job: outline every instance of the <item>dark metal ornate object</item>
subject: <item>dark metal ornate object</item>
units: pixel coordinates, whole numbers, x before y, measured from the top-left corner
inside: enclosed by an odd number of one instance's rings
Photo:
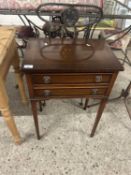
[[[77,38],[80,32],[83,32],[83,44],[81,45],[85,45],[81,48],[86,48],[87,52],[88,50],[88,55],[86,52],[85,55],[81,60],[77,59],[75,60],[79,61],[83,61],[90,58],[94,54],[94,50],[92,46],[89,44],[87,44],[89,38],[92,38],[93,34],[93,33],[98,22],[102,19],[103,15],[102,9],[99,7],[94,5],[76,4],[53,3],[48,3],[44,4],[41,4],[36,10],[36,12],[39,18],[45,23],[43,27],[43,29],[44,33],[49,40],[47,41],[46,46],[44,43],[40,48],[40,52],[43,58],[46,59],[53,61],[53,59],[47,59],[45,50],[47,49],[48,51],[49,47],[55,47],[58,51],[61,47],[61,51],[57,52],[61,54],[57,56],[62,58],[54,61],[61,61],[72,60],[73,54],[73,49],[76,49],[76,47],[81,47],[79,43],[77,43]],[[60,37],[60,39],[59,43],[55,44],[56,43],[51,43],[51,38],[55,38],[56,37]],[[68,45],[65,40],[62,39],[67,38],[67,37],[73,39],[71,43],[70,41]],[[40,14],[47,13],[47,16],[49,16],[49,19],[45,18]],[[53,6],[54,11],[48,10]]]
[[[79,18],[79,14],[78,9],[77,11],[74,7],[70,7],[70,8],[64,10],[61,15],[61,19],[63,24],[65,24],[65,26],[70,27],[74,27],[76,24]]]
[[[85,35],[84,36],[85,39],[91,38],[93,34],[93,32],[92,27],[94,30],[98,22],[102,19],[103,15],[102,9],[99,7],[94,5],[76,4],[58,3],[47,3],[45,4],[41,4],[36,10],[36,12],[38,16],[41,20],[45,22],[44,27],[43,25],[43,30],[46,36],[50,38],[53,38],[58,36],[62,38],[67,37],[76,38],[79,32],[84,31]],[[40,14],[45,13],[50,19],[48,20]],[[57,7],[55,8],[57,9],[53,11],[49,10],[51,6]]]

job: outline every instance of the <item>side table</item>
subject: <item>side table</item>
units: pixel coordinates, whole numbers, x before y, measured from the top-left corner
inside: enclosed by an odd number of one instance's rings
[[[78,39],[75,44],[72,40],[66,40],[66,39],[62,41],[58,39],[47,40],[49,39],[33,39],[28,42],[28,45],[26,49],[25,58],[22,65],[22,69],[26,76],[29,93],[32,109],[33,116],[36,130],[37,138],[40,139],[39,126],[37,108],[37,103],[41,101],[50,99],[71,98],[87,98],[100,99],[101,101],[96,117],[90,136],[93,137],[107,102],[109,96],[115,81],[119,72],[123,70],[123,67],[115,56],[112,51],[104,40],[89,40],[87,45],[86,43],[80,39]]]
[[[22,78],[22,75],[19,68],[19,56],[18,56],[16,44],[15,39],[15,29],[11,27],[0,27],[0,110],[10,131],[12,135],[15,142],[15,143],[19,144],[21,139],[13,118],[11,114],[11,113],[8,101],[9,101],[5,85],[6,76],[8,72],[11,65],[13,65],[13,66],[18,84],[23,104],[27,102],[26,94],[25,93],[24,86]]]

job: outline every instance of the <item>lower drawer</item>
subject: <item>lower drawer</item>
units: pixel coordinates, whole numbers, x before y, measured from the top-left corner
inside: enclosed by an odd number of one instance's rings
[[[43,90],[41,89],[37,90],[39,89],[35,89],[34,92],[34,96],[37,97],[42,97],[40,98],[44,97],[42,98],[54,97],[58,96],[59,97],[69,97],[73,96],[71,97],[75,96],[73,97],[77,96],[75,97],[79,96],[94,95],[105,95],[107,89],[106,88],[102,88],[98,89],[97,88],[89,89],[85,89],[81,88],[83,89],[43,89]]]

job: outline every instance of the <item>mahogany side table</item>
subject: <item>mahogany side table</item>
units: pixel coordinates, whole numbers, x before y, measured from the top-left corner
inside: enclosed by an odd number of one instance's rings
[[[30,99],[32,107],[32,111],[36,129],[37,138],[40,139],[37,110],[37,102],[44,100],[55,98],[90,98],[101,99],[101,101],[96,117],[90,136],[94,136],[94,134],[101,117],[107,101],[117,76],[119,71],[123,70],[122,66],[112,51],[108,46],[104,40],[89,40],[87,45],[82,40],[78,39],[75,43],[69,39],[60,41],[59,39],[53,39],[48,41],[47,39],[33,39],[29,41],[26,51],[25,58],[22,65],[22,69],[26,76],[29,92]]]

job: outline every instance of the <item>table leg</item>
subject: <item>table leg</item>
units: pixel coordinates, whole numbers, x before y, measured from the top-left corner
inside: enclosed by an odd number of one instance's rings
[[[98,124],[101,118],[103,111],[105,107],[106,103],[107,100],[103,99],[102,101],[101,99],[101,102],[96,116],[94,125],[93,126],[92,131],[90,136],[93,137],[96,130]]]
[[[10,108],[9,110],[8,98],[5,87],[4,83],[1,77],[0,78],[0,110],[8,127],[12,134],[15,142],[16,144],[20,144],[21,141],[19,133],[16,127],[15,122],[12,116],[11,115]]]
[[[27,103],[27,97],[25,91],[23,79],[23,77],[19,67],[20,63],[19,58],[17,51],[16,50],[12,64],[14,68],[17,82],[18,82],[18,86],[20,91],[21,97],[23,103]]]
[[[84,108],[82,109],[86,110],[89,100],[87,97],[85,101]]]
[[[39,127],[38,120],[37,107],[37,102],[33,101],[31,101],[31,104],[33,116],[34,120],[35,126],[37,137],[37,139],[40,139]]]

